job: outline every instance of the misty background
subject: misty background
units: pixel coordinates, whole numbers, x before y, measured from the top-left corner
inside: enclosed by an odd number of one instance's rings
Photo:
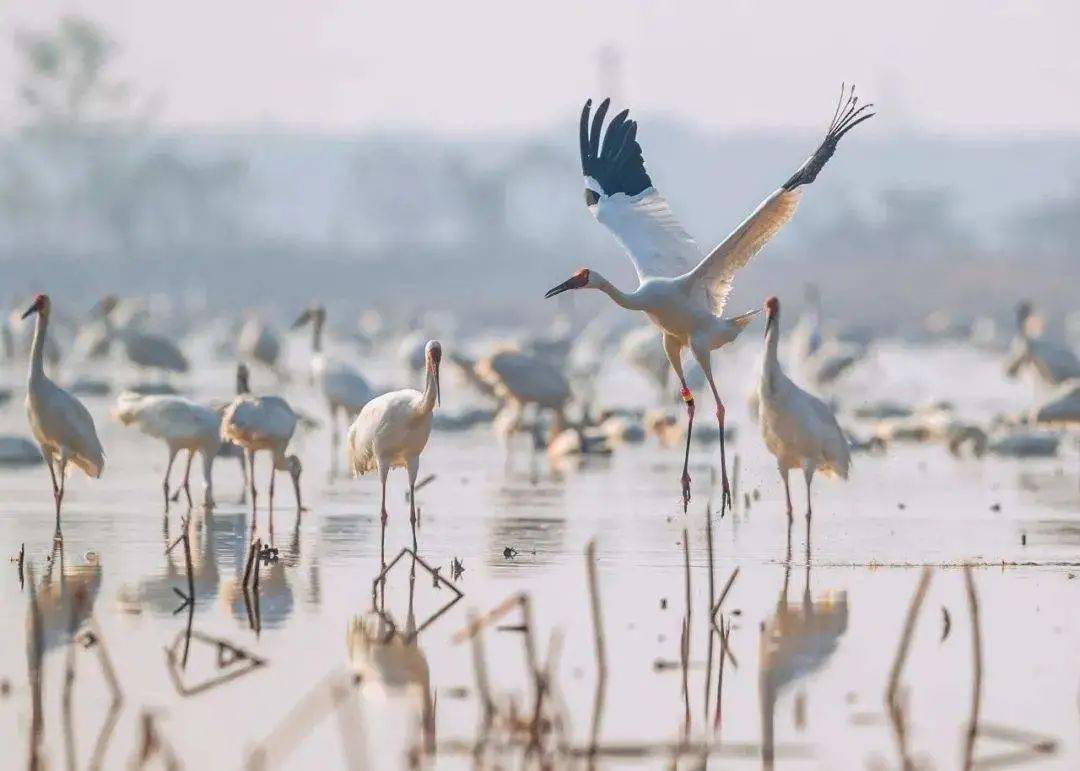
[[[332,305],[338,318],[373,308],[402,319],[421,310],[451,310],[476,323],[540,324],[564,309],[583,321],[607,307],[591,294],[545,303],[542,293],[581,265],[595,267],[628,289],[635,285],[629,262],[584,207],[576,134],[583,99],[611,94],[634,111],[649,172],[683,223],[705,248],[720,240],[800,163],[819,141],[844,79],[857,81],[861,98],[878,104],[878,116],[847,138],[806,196],[794,220],[739,276],[730,308],[743,311],[773,292],[800,305],[807,281],[821,285],[828,316],[882,333],[916,334],[929,312],[944,309],[961,321],[985,315],[1007,325],[1017,299],[1031,296],[1048,315],[1052,331],[1075,306],[1080,213],[1080,71],[1065,30],[1078,14],[1068,3],[961,3],[938,12],[928,2],[880,16],[842,1],[810,9],[759,9],[749,3],[662,11],[642,3],[601,3],[579,10],[569,3],[513,12],[487,2],[440,8],[288,3],[272,12],[250,3],[220,10],[201,1],[183,10],[126,2],[80,5],[50,2],[1,11],[0,244],[3,302],[15,305],[43,289],[79,313],[106,292],[163,295],[186,307],[235,312],[253,308],[284,321],[312,297]]]

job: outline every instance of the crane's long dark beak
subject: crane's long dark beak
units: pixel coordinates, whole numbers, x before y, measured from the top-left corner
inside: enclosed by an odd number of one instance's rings
[[[587,276],[580,275],[576,275],[547,291],[544,299],[548,299],[569,290],[580,288],[586,285],[588,280]]]
[[[39,306],[37,302],[35,302],[22,314],[21,319],[24,320],[35,313],[39,311]]]

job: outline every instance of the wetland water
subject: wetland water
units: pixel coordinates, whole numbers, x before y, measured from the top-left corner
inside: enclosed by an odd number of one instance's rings
[[[885,456],[857,455],[851,482],[817,481],[812,540],[807,549],[801,481],[793,484],[796,513],[789,552],[779,478],[741,404],[753,359],[743,347],[724,360],[743,374],[728,381],[740,468],[736,511],[713,517],[715,596],[738,568],[716,620],[728,635],[717,728],[715,707],[721,642],[710,639],[706,506],[715,446],[693,445],[694,499],[685,517],[679,504],[680,450],[647,441],[573,468],[554,469],[521,438],[508,461],[485,426],[461,433],[434,432],[420,473],[437,475],[420,493],[419,555],[449,579],[455,557],[465,568],[455,584],[465,596],[416,635],[414,646],[394,639],[381,648],[351,626],[355,617],[388,640],[372,610],[372,584],[379,571],[378,479],[327,481],[327,428],[298,438],[308,513],[296,519],[288,483],[279,484],[272,535],[261,496],[256,536],[278,549],[277,559],[260,566],[257,621],[253,624],[241,587],[251,531],[249,509],[235,502],[241,486],[238,463],[224,458],[216,466],[217,510],[191,512],[190,542],[195,600],[187,666],[175,665],[190,615],[175,590],[189,591],[183,549],[164,550],[180,533],[187,507],[177,503],[165,520],[159,498],[164,446],[108,419],[111,398],[87,398],[109,457],[104,479],[71,478],[65,503],[63,555],[52,551],[52,500],[44,467],[0,470],[0,549],[12,556],[26,543],[26,587],[12,562],[0,582],[0,744],[5,768],[26,766],[35,711],[30,568],[36,589],[41,647],[40,757],[48,767],[86,767],[97,754],[103,768],[123,767],[146,749],[154,763],[171,756],[186,768],[236,768],[260,758],[268,767],[406,767],[417,747],[437,750],[420,763],[441,768],[471,767],[482,713],[469,642],[454,643],[471,609],[484,614],[515,593],[527,592],[538,659],[545,659],[553,631],[562,637],[552,683],[567,752],[589,749],[597,671],[584,549],[594,538],[608,672],[596,763],[605,768],[670,766],[673,748],[714,740],[713,766],[758,768],[773,751],[778,768],[832,768],[961,767],[967,750],[976,662],[965,562],[977,600],[980,658],[975,761],[1062,769],[1079,767],[1080,617],[1080,505],[1075,444],[1065,441],[1057,459],[953,458],[940,444],[891,446]],[[1001,382],[998,360],[970,352],[882,349],[869,372],[845,386],[852,395],[875,381],[874,396],[919,401],[949,397],[975,418],[1030,403],[1031,386]],[[487,677],[501,714],[530,715],[533,695],[516,611],[490,623],[483,635]],[[379,605],[405,637],[455,597],[406,558],[389,573]],[[392,473],[387,557],[410,543],[404,472]],[[933,566],[911,633],[893,713],[884,696],[924,565]],[[226,395],[232,378],[226,365],[200,375],[196,398]],[[87,631],[103,640],[123,698],[114,710],[107,680]],[[684,693],[682,632],[686,608],[683,531],[687,530],[691,607]],[[485,759],[509,768],[521,762],[496,729]],[[27,433],[17,398],[0,410],[0,430]],[[318,416],[321,407],[299,378],[285,393]],[[966,356],[967,382],[936,382],[943,366],[956,367],[956,355]],[[377,674],[418,684],[407,698],[385,693]],[[463,384],[443,389],[444,406],[463,398]],[[992,384],[976,398],[966,393],[975,381]],[[699,767],[701,753],[681,758],[680,767]],[[75,646],[68,645],[73,617],[80,631]],[[580,754],[556,763],[586,764]]]

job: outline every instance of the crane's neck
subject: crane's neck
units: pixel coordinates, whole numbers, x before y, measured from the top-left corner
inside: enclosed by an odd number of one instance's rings
[[[597,276],[595,284],[591,286],[607,294],[615,303],[621,307],[632,310],[645,310],[644,306],[636,296],[636,293],[627,294],[616,287],[605,278]]]
[[[44,352],[48,321],[48,311],[38,312],[35,324],[35,330],[32,344],[28,378],[32,383],[44,378]]]
[[[771,322],[766,337],[766,349],[762,367],[763,379],[767,388],[772,389],[775,377],[782,371],[778,359],[778,347],[780,332],[780,312],[776,311],[772,316]]]
[[[437,394],[436,379],[433,368],[429,363],[426,369],[426,376],[425,385],[420,402],[417,408],[418,413],[422,415],[427,415],[432,413],[436,404],[438,393]]]
[[[322,344],[323,326],[323,322],[317,319],[313,322],[313,352],[317,354],[321,353],[323,349]]]

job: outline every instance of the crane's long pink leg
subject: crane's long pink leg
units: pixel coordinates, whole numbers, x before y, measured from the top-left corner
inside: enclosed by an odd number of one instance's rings
[[[65,490],[67,457],[62,453],[59,462],[59,489],[57,498],[56,517],[56,536],[62,538],[61,531],[61,511]]]
[[[386,484],[389,467],[379,464],[379,471],[381,482],[381,514],[380,512],[381,529],[380,564],[384,570],[386,565],[385,558],[385,533],[388,516],[386,508]]]
[[[407,464],[407,468],[410,490],[410,520],[412,532],[413,544],[413,548],[414,554],[418,549],[416,530],[418,520],[415,497],[415,486],[418,470],[419,458],[411,459]]]
[[[61,498],[60,489],[57,480],[51,453],[42,447],[42,455],[45,459],[49,470],[52,483],[54,499],[56,522],[56,535],[58,536],[60,532],[60,506]]]
[[[687,512],[691,496],[690,486],[691,480],[688,469],[690,446],[695,410],[695,403],[693,395],[684,384],[680,392],[681,397],[686,405],[688,418],[687,436],[684,457],[684,465],[681,478],[684,513]]]
[[[255,454],[254,450],[247,450],[249,469],[249,493],[251,498],[252,512],[252,530],[255,529],[257,513],[255,474],[254,460]]]
[[[690,485],[691,481],[688,468],[690,446],[695,408],[694,398],[687,385],[683,371],[681,358],[683,345],[679,340],[665,333],[662,337],[662,343],[667,357],[681,384],[680,395],[687,407],[688,423],[683,471],[681,478],[684,515],[687,511],[691,496]]]
[[[174,461],[178,451],[169,447],[169,457],[162,484],[164,499],[165,512],[168,513],[170,500],[169,489],[169,479]]]
[[[718,422],[721,456],[722,490],[721,513],[732,508],[732,500],[726,465],[725,419],[726,411],[715,384],[711,366],[710,352],[708,348],[691,346],[692,351],[700,367],[705,374],[716,403],[716,414]]]
[[[786,502],[786,511],[789,524],[789,529],[793,519],[793,507],[790,493],[789,474],[789,470],[779,466],[779,472],[784,483]]]
[[[192,507],[193,503],[190,491],[190,473],[194,454],[194,450],[189,450],[184,475],[182,488],[186,498],[189,509]],[[179,490],[176,491],[176,499],[178,499],[179,494]]]

